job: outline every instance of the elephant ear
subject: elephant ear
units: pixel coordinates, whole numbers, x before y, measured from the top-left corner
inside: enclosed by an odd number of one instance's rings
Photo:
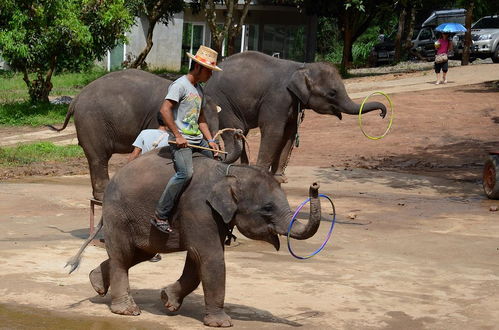
[[[234,216],[237,209],[237,199],[229,177],[226,177],[214,185],[213,189],[207,198],[207,201],[212,208],[222,217],[223,221],[227,224],[231,221]]]
[[[290,80],[286,88],[295,95],[300,101],[303,105],[307,105],[310,97],[310,92],[311,82],[306,69],[299,69],[292,75]]]

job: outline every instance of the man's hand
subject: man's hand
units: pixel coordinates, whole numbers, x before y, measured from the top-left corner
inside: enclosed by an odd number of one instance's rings
[[[188,143],[188,142],[183,136],[179,136],[178,138],[177,136],[175,141],[178,147],[181,148],[186,148]]]
[[[128,160],[128,162],[130,162],[135,159],[139,157],[142,151],[142,149],[137,147],[134,147],[134,148],[133,152],[129,155]]]
[[[215,150],[219,150],[218,144],[214,142],[209,142],[210,149],[211,148]],[[218,152],[214,152],[214,157],[218,156]]]

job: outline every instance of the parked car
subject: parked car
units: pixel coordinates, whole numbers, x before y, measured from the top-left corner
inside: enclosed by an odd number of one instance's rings
[[[374,45],[369,56],[368,61],[369,66],[376,66],[390,63],[394,61],[395,48],[394,37],[393,39],[394,32],[388,36],[382,35],[378,35],[379,43]]]
[[[471,46],[470,61],[480,58],[485,59],[490,57],[494,63],[499,63],[499,15],[492,16],[486,16],[481,18],[471,26],[472,45]],[[461,59],[464,47],[464,33],[458,33],[453,38],[453,42],[455,50],[455,58]]]
[[[412,43],[411,52],[411,56],[417,59],[422,59],[430,61],[434,60],[435,54],[435,47],[434,42],[438,39],[435,31],[433,26],[427,26],[421,28],[415,38],[411,41]]]
[[[484,59],[490,57],[494,63],[499,63],[499,15],[492,16],[487,16],[480,18],[477,22],[473,24],[471,31],[473,43],[471,49],[472,56]]]

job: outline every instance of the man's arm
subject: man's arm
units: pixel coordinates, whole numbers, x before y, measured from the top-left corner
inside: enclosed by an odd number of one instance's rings
[[[135,159],[139,157],[141,153],[142,149],[138,147],[135,147],[132,153],[129,155],[128,162],[130,162]]]
[[[173,112],[173,108],[177,102],[167,99],[166,98],[160,109],[160,113],[161,113],[163,120],[170,131],[174,134],[177,146],[181,148],[187,147],[187,140],[182,136],[177,127],[174,121]]]
[[[210,147],[216,150],[219,150],[218,145],[214,142],[205,117],[203,111],[201,110],[198,120],[199,128],[206,140],[208,140]],[[214,156],[218,156],[218,153],[215,153]]]

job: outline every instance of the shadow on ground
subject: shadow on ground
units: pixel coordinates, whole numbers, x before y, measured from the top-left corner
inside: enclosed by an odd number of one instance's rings
[[[482,84],[480,84],[484,87],[481,89],[461,89],[457,91],[468,93],[474,93],[472,94],[481,93],[499,93],[499,81],[495,80],[497,81],[489,81]]]
[[[470,194],[470,187],[461,183],[471,183],[481,187],[483,166],[489,151],[499,149],[499,140],[486,142],[474,139],[470,139],[462,142],[452,143],[452,137],[446,137],[449,143],[441,145],[429,145],[425,147],[416,147],[410,154],[390,155],[379,157],[359,157],[349,168],[344,166],[337,168],[333,172],[329,169],[318,169],[317,174],[321,180],[330,181],[343,181],[349,179],[354,179],[360,183],[366,183],[381,179],[385,180],[385,184],[393,188],[400,188],[412,190],[424,187],[428,187],[436,190],[440,193],[461,194]],[[386,174],[381,171],[388,171],[406,174],[409,176],[402,176]],[[352,167],[380,172],[373,172],[351,171]],[[442,184],[442,179],[455,181],[456,185]],[[419,178],[420,174],[425,178]]]
[[[180,315],[186,317],[194,319],[202,323],[204,315],[204,296],[199,294],[193,293],[186,297],[179,311],[175,313],[171,313],[165,309],[160,298],[160,290],[143,289],[141,290],[131,290],[135,301],[141,310],[162,317],[169,317],[174,318]],[[308,319],[323,316],[324,312],[310,310],[304,307],[304,310],[295,314],[280,316],[276,316],[268,311],[245,305],[229,303],[225,302],[225,311],[233,320],[259,322],[275,324],[282,324],[295,327],[303,326],[302,322]],[[69,304],[68,309],[75,308],[83,302],[87,300],[95,304],[101,304],[110,305],[110,294],[105,297],[95,296],[70,305]]]

